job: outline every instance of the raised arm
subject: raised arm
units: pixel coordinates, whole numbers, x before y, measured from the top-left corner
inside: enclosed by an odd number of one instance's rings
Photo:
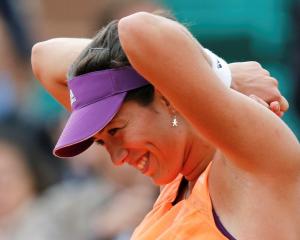
[[[227,89],[212,72],[200,49],[200,45],[183,26],[173,21],[147,13],[137,13],[121,20],[119,24],[119,35],[122,46],[134,68],[144,76],[174,104],[175,108],[185,116],[199,132],[228,156],[232,163],[247,171],[264,174],[268,173],[287,174],[298,173],[300,169],[299,145],[297,139],[285,124],[274,114],[252,100],[233,90]]]
[[[32,50],[32,55],[31,59],[33,72],[36,77],[50,94],[61,104],[68,110],[70,110],[70,103],[69,92],[67,86],[67,77],[66,77],[68,69],[83,49],[90,43],[91,39],[69,38],[57,38],[35,44]]]
[[[74,61],[83,49],[90,43],[91,39],[69,38],[57,38],[46,41],[40,42],[34,45],[32,52],[32,66],[34,75],[54,98],[68,110],[70,110],[69,95],[66,82],[66,77],[69,67]],[[277,82],[274,78],[266,75],[266,71],[256,62],[229,63],[232,76],[232,88],[248,96],[253,95],[261,98],[257,100],[267,107],[273,106],[272,110],[276,113],[276,108],[279,104],[281,109],[277,109],[278,115],[280,115],[288,109],[288,103],[281,95],[278,89]]]

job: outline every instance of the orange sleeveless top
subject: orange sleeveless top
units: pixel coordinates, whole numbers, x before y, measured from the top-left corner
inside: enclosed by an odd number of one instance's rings
[[[182,179],[182,175],[180,175],[172,182],[164,187],[153,208],[147,215],[142,222],[136,229],[131,239],[132,240],[194,240],[225,240],[227,239],[216,227],[212,211],[212,206],[208,188],[208,176],[210,165],[209,165],[199,178],[196,183],[190,195],[187,199],[182,200],[173,206],[172,203],[175,199],[177,194],[178,188]]]

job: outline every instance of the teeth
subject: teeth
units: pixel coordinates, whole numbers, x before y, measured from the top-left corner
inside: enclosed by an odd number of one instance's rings
[[[145,167],[148,160],[146,156],[145,155],[137,165],[137,168],[142,171]]]
[[[136,166],[141,170],[145,167],[146,163],[146,161],[142,161],[144,160],[140,161],[138,165]]]

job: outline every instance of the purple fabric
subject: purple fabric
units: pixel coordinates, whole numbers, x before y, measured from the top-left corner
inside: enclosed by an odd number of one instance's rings
[[[212,210],[215,223],[220,232],[226,237],[230,240],[235,240],[237,239],[233,237],[227,230],[223,225],[219,218],[219,217],[215,211],[214,208]]]
[[[100,101],[113,95],[120,93],[126,92],[133,89],[149,84],[145,79],[141,76],[131,67],[125,67],[121,68],[115,69],[110,69],[106,70],[93,72],[79,76],[75,77],[68,82],[69,89],[73,92],[76,102],[72,106],[72,110],[79,109],[95,102]]]
[[[75,77],[68,82],[72,106],[72,112],[58,141],[54,150],[54,154],[59,157],[72,157],[86,150],[93,142],[90,138],[104,128],[114,117],[120,108],[125,98],[128,91],[150,84],[130,66],[115,69],[111,69],[93,72]]]

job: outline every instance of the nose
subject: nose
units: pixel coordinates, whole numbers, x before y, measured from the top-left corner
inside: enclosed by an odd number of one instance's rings
[[[127,158],[129,154],[129,150],[123,146],[124,144],[122,140],[117,138],[103,136],[99,135],[100,136],[95,136],[99,138],[99,139],[103,139],[105,144],[104,145],[109,154],[110,154],[111,160],[114,164],[114,165],[119,166],[125,163],[126,159]]]
[[[117,166],[119,166],[125,163],[125,160],[128,155],[128,150],[127,150],[123,148],[119,147],[117,148],[109,149],[110,154],[112,162]]]

